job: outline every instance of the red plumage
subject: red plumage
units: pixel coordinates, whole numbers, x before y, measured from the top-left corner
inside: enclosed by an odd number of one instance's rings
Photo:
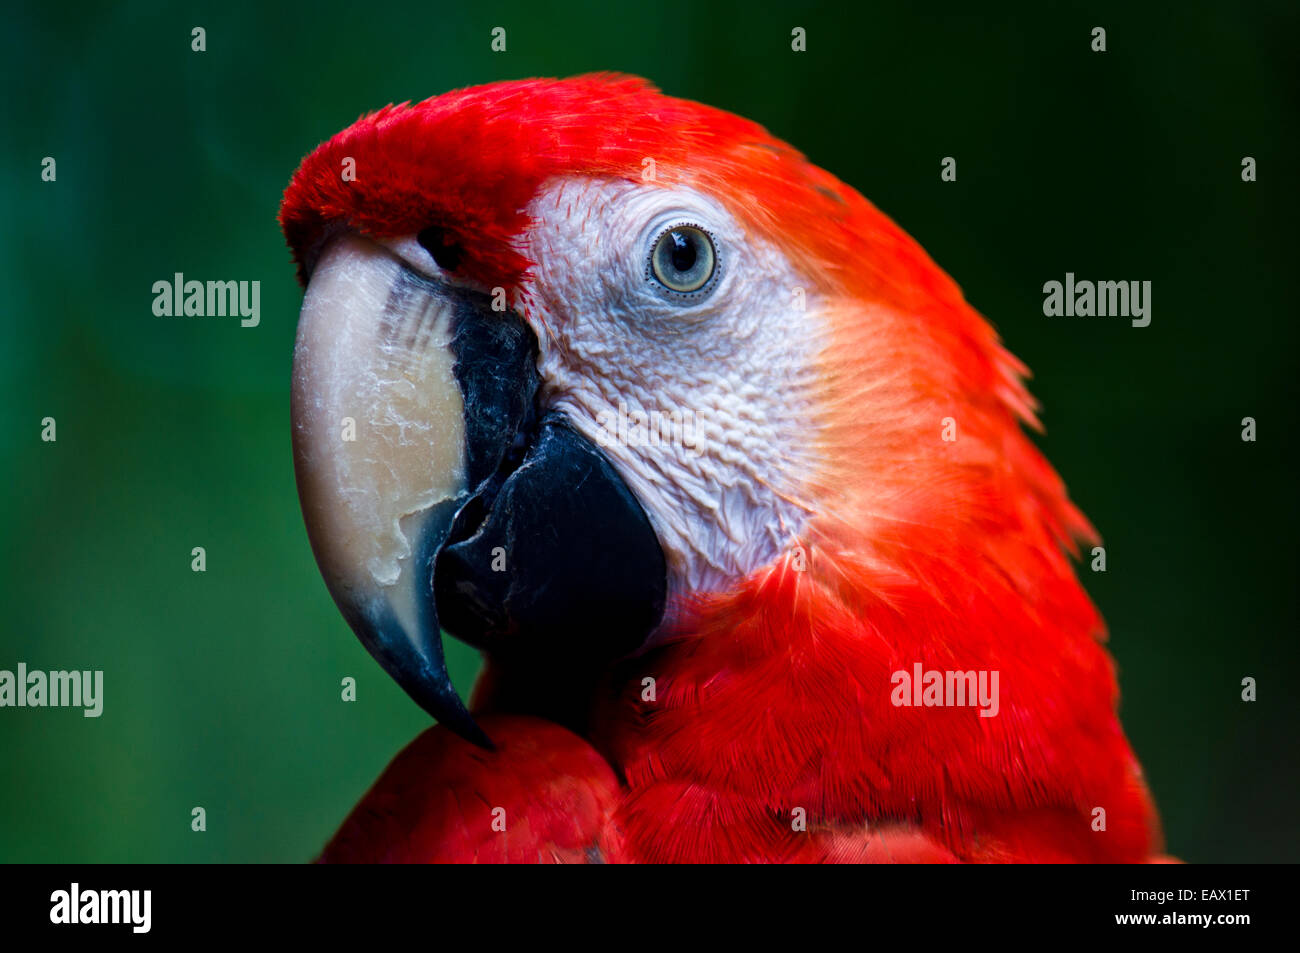
[[[501,749],[488,755],[436,728],[401,755],[327,848],[324,859],[805,860],[1144,861],[1160,849],[1156,814],[1116,715],[1117,687],[1101,620],[1073,573],[1067,553],[1096,536],[1020,425],[1037,426],[1021,367],[925,251],[861,196],[746,119],[664,96],[637,79],[593,75],[572,80],[502,83],[379,111],[323,144],[305,160],[286,193],[281,222],[301,267],[310,263],[334,228],[349,227],[382,238],[440,225],[463,247],[470,280],[515,289],[531,269],[514,239],[528,224],[524,210],[543,182],[557,175],[641,177],[643,157],[655,158],[658,180],[717,195],[743,222],[784,250],[832,306],[833,338],[821,359],[817,414],[824,467],[803,490],[814,516],[804,535],[807,572],[785,558],[728,592],[699,594],[680,609],[675,629],[657,648],[604,674],[592,686],[588,739],[534,718],[485,722]],[[981,718],[976,707],[910,708],[891,704],[891,675],[916,663],[927,669],[999,671],[1002,694],[999,717]],[[507,677],[479,696],[479,710],[530,711]],[[478,805],[500,802],[515,825],[508,840],[484,830]],[[955,443],[935,439],[948,416],[962,429]],[[342,182],[338,171],[344,156],[356,159],[357,181]],[[641,702],[641,678],[656,679],[656,701]],[[791,828],[796,808],[807,814],[807,832]],[[1105,830],[1093,830],[1094,809],[1105,809]]]
[[[620,839],[608,822],[619,801],[618,782],[608,764],[584,741],[558,725],[537,718],[486,716],[479,723],[493,738],[497,749],[487,752],[438,727],[426,731],[402,751],[322,853],[320,862],[407,863],[437,860],[491,862],[619,862],[625,860]]]

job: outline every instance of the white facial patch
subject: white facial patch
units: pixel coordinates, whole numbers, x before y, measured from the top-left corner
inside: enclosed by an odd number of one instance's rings
[[[745,229],[719,203],[696,191],[606,179],[566,178],[546,186],[528,210],[535,223],[522,240],[521,251],[536,264],[515,305],[538,335],[544,406],[563,412],[575,429],[599,445],[646,510],[668,558],[671,592],[722,591],[785,552],[808,518],[801,489],[816,467],[810,407],[816,388],[814,362],[826,339],[812,290],[777,248]],[[712,236],[717,259],[715,279],[694,296],[671,292],[655,280],[648,267],[653,244],[667,229],[691,225]]]

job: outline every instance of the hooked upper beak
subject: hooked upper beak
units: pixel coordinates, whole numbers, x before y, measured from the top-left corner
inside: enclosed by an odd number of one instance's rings
[[[618,657],[638,647],[663,618],[667,564],[646,513],[605,457],[558,414],[538,407],[537,338],[515,312],[493,310],[489,296],[414,271],[389,249],[348,232],[328,245],[312,270],[299,321],[293,368],[292,431],[299,496],[313,552],[332,596],[365,647],[420,706],[464,738],[491,747],[449,682],[440,635],[441,627],[493,654],[538,665]]]

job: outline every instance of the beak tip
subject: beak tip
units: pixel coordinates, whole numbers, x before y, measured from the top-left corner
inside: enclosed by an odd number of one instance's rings
[[[438,638],[437,650],[431,665],[433,671],[423,666],[416,674],[399,666],[388,671],[417,705],[438,723],[466,741],[486,750],[495,750],[494,745],[479,726],[452,684],[441,649],[441,642]]]
[[[468,742],[480,748],[490,752],[496,752],[496,746],[467,711],[461,717],[440,719],[439,723],[444,725],[459,737]]]

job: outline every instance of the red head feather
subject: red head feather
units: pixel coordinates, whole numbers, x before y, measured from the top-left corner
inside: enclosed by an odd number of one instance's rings
[[[543,183],[557,175],[613,176],[634,180],[642,176],[643,158],[653,158],[664,182],[690,178],[695,160],[713,162],[718,156],[753,148],[753,158],[771,162],[760,150],[777,145],[754,123],[701,105],[664,97],[641,79],[599,73],[568,80],[530,80],[499,83],[445,94],[414,105],[389,106],[365,117],[314,150],[302,163],[286,192],[281,214],[282,226],[302,270],[308,268],[331,226],[346,225],[378,238],[415,233],[431,225],[444,229],[465,251],[466,275],[482,284],[512,287],[530,266],[514,249],[514,239],[527,225],[525,209]],[[355,160],[355,182],[342,178],[345,157]]]

